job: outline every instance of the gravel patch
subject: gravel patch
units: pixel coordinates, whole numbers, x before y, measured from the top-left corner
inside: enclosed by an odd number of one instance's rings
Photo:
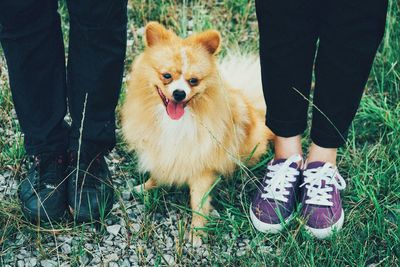
[[[108,158],[108,162],[112,168],[115,179],[115,186],[120,197],[118,202],[113,206],[112,214],[107,218],[104,226],[83,225],[72,226],[72,223],[61,225],[61,233],[54,235],[46,233],[35,235],[36,240],[28,233],[20,232],[15,236],[13,245],[16,249],[3,258],[4,266],[41,266],[45,267],[62,266],[134,266],[153,265],[157,264],[162,266],[191,265],[211,265],[213,261],[223,263],[231,257],[244,257],[251,252],[249,239],[234,240],[233,235],[228,233],[220,236],[227,242],[204,243],[201,247],[195,248],[183,238],[190,221],[190,213],[174,207],[177,202],[187,206],[187,194],[175,193],[165,193],[163,202],[155,209],[148,209],[145,203],[154,204],[153,200],[146,202],[143,196],[132,195],[129,189],[132,183],[139,183],[138,178],[126,177],[124,168],[131,164],[130,160],[124,159],[117,151],[113,151]],[[17,174],[11,171],[0,171],[0,197],[17,200],[16,191],[18,184]],[[210,215],[218,220],[220,214],[215,209]],[[270,252],[269,247],[259,247],[260,251]],[[37,248],[37,242],[41,243],[41,254]],[[183,224],[183,229],[177,226]]]

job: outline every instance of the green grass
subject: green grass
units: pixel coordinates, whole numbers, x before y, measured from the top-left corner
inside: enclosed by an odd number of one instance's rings
[[[304,222],[300,219],[294,220],[282,234],[269,236],[256,232],[249,222],[248,213],[249,200],[255,189],[255,183],[240,171],[228,180],[223,179],[212,191],[213,204],[220,215],[219,219],[213,217],[207,227],[209,234],[207,248],[211,262],[216,265],[273,266],[277,265],[310,266],[367,266],[398,266],[400,253],[400,82],[400,1],[390,0],[386,32],[375,61],[359,111],[351,127],[347,146],[339,151],[338,165],[348,185],[342,195],[346,215],[344,229],[330,240],[318,241],[307,235],[303,228]],[[80,264],[81,256],[90,255],[84,244],[88,238],[100,245],[104,240],[104,230],[96,231],[83,227],[66,224],[56,226],[61,235],[70,235],[77,239],[70,256],[60,255],[58,245],[49,246],[48,242],[54,242],[54,235],[26,222],[22,217],[14,191],[19,179],[26,171],[23,164],[24,150],[17,120],[12,114],[12,104],[4,58],[0,56],[0,127],[2,131],[0,135],[0,175],[6,175],[8,195],[0,191],[0,267],[7,263],[14,265],[22,247],[34,251],[39,250],[37,258],[42,259],[58,256],[61,261],[67,261],[74,266]],[[184,1],[166,0],[156,1],[132,0],[129,5],[129,24],[128,37],[130,41],[127,54],[126,67],[127,71],[133,59],[144,47],[137,30],[149,21],[156,20],[174,29],[183,36],[189,32],[213,28],[220,30],[224,41],[222,55],[230,48],[239,48],[243,51],[256,53],[258,48],[258,34],[253,1],[237,0],[205,1]],[[155,214],[160,213],[168,216],[171,211],[178,214],[179,230],[175,253],[177,260],[182,263],[184,258],[192,257],[193,251],[188,254],[182,253],[182,235],[187,227],[190,214],[187,189],[158,189],[142,197],[134,196],[138,203],[143,204],[144,216],[139,232],[123,236],[129,244],[134,246],[140,259],[145,258],[146,252],[141,250],[146,242],[154,242],[153,237],[156,233]],[[147,177],[136,172],[135,156],[126,152],[126,145],[120,140],[116,149],[122,158],[116,172],[125,182],[133,177],[135,183]],[[135,223],[135,215],[129,215],[129,203],[120,201],[120,212],[111,220],[123,219],[127,225]],[[246,255],[236,256],[238,243],[248,241]],[[60,8],[64,22],[69,21],[63,1]],[[163,264],[162,252],[158,252],[156,263]],[[262,175],[263,166],[259,166],[253,173]],[[66,39],[68,27],[65,23],[63,28]],[[273,156],[269,151],[264,160],[269,160]],[[308,142],[306,135],[304,145]]]

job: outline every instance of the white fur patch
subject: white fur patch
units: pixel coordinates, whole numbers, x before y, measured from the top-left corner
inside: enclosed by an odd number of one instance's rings
[[[181,47],[182,70],[182,74],[179,79],[174,81],[170,84],[167,87],[169,91],[170,94],[172,95],[175,90],[182,90],[187,94],[185,95],[189,95],[191,91],[191,89],[184,77],[184,74],[187,72],[188,68],[188,61],[185,49]]]
[[[164,147],[167,143],[176,149],[176,146],[184,139],[189,137],[191,139],[196,137],[197,131],[197,127],[195,121],[192,117],[191,111],[189,107],[186,107],[184,115],[178,120],[172,120],[168,115],[163,105],[160,105],[157,111],[158,115],[160,119],[159,123],[162,131],[162,139],[161,141]]]
[[[186,80],[184,78],[182,74],[179,79],[174,81],[167,86],[169,93],[172,95],[175,90],[182,90],[187,94],[185,95],[189,95],[191,91],[191,89],[188,84]]]
[[[188,69],[188,60],[185,49],[183,48],[181,48],[181,52],[182,66],[182,73],[186,73]]]

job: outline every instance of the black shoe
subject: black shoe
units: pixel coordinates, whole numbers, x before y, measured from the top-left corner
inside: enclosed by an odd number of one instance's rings
[[[21,203],[21,207],[24,214],[30,221],[35,222],[41,221],[45,222],[61,220],[65,215],[67,208],[67,185],[65,181],[66,155],[50,153],[43,153],[31,158],[32,164],[25,179],[21,183],[18,192]]]
[[[102,154],[92,156],[87,153],[81,151],[81,154],[79,158],[79,170],[77,173],[77,165],[78,157],[77,152],[72,152],[70,155],[70,162],[67,169],[68,179],[68,204],[75,221],[80,222],[87,222],[99,220],[101,218],[105,218],[110,211],[112,207],[114,199],[114,192],[112,184],[110,172],[104,157]]]

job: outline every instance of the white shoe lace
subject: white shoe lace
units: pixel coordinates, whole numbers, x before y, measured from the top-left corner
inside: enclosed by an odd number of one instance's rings
[[[286,189],[293,187],[292,183],[296,181],[296,177],[300,172],[296,169],[289,166],[293,163],[296,163],[303,160],[300,155],[293,155],[284,162],[279,164],[271,165],[270,163],[267,167],[268,172],[267,174],[267,178],[265,182],[267,184],[264,188],[264,192],[261,196],[265,201],[267,198],[281,201],[286,203],[288,200],[287,196],[291,193]]]
[[[332,184],[339,190],[345,189],[346,183],[342,176],[338,172],[336,167],[329,163],[325,163],[322,167],[307,170],[303,172],[304,182],[299,186],[301,187],[306,186],[308,199],[304,202],[307,204],[310,204],[326,206],[333,206],[331,199],[332,195],[328,193],[333,191]],[[325,187],[322,187],[322,181],[325,181]]]

